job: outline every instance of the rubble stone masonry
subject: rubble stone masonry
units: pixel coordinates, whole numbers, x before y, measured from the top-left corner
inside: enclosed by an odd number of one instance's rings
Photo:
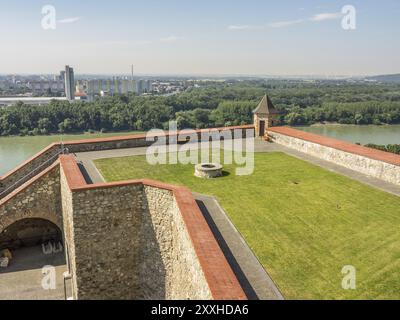
[[[64,219],[66,227],[65,236],[67,240],[71,259],[74,293],[74,299],[211,299],[212,295],[204,276],[183,222],[182,218],[171,191],[150,187],[145,187],[141,184],[125,185],[71,192],[63,185],[62,192],[64,212]]]
[[[190,191],[185,188],[148,180],[136,180],[123,182],[88,185],[83,176],[73,155],[62,155],[56,162],[0,200],[0,233],[14,223],[31,218],[48,220],[58,226],[62,232],[69,274],[67,285],[67,295],[77,299],[245,299],[247,298],[200,211]]]
[[[161,183],[144,180],[90,185],[86,184],[73,156],[62,156],[60,160],[61,164],[61,192],[64,226],[64,232],[70,273],[72,277],[73,299],[246,299],[246,297],[210,230],[188,190]],[[192,230],[198,230],[197,234]]]
[[[272,141],[285,146],[337,164],[367,175],[398,185],[400,185],[400,155],[393,154],[361,146],[346,142],[301,131],[286,127],[275,127],[269,128],[268,135]]]
[[[144,218],[142,223],[141,266],[140,274],[142,293],[142,298],[147,299],[213,299],[198,259],[195,252],[177,204],[172,191],[148,186],[144,186],[145,200],[147,204],[143,213]],[[165,288],[165,291],[157,289],[158,288]]]
[[[63,152],[70,153],[84,152],[106,150],[128,148],[143,147],[151,145],[154,142],[146,139],[146,134],[133,135],[114,137],[102,138],[86,139],[74,141],[67,141],[62,144],[58,143],[51,144],[40,152],[0,178],[0,199],[10,193],[15,189],[54,163],[58,159],[58,155]],[[239,130],[244,138],[246,130],[254,128],[251,126],[237,126],[232,127],[196,130],[195,132],[200,140],[201,133],[210,132],[215,132]],[[169,143],[169,137],[167,134],[167,143]],[[170,136],[174,136],[173,132]]]
[[[4,198],[0,200],[0,233],[12,224],[20,220],[30,218],[36,218],[48,220],[62,229],[62,218],[60,198],[60,166],[57,162],[30,181],[30,182],[23,185]]]

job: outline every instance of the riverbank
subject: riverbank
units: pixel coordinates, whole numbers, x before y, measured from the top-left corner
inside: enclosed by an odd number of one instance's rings
[[[141,133],[137,131],[131,131],[127,132],[93,133],[73,134],[60,134],[40,136],[16,136],[0,137],[0,176],[7,172],[35,154],[45,147],[54,142],[92,138],[114,136]],[[300,130],[351,142],[353,143],[385,145],[392,144],[400,144],[400,125],[344,125],[331,123],[326,125],[300,126],[294,127]]]
[[[111,132],[105,131],[104,132],[98,131],[90,131],[74,132],[60,133],[38,134],[26,134],[10,135],[0,136],[0,140],[4,138],[14,138],[35,137],[68,137],[68,139],[73,140],[73,138],[77,136],[81,137],[83,136],[88,137],[86,136],[93,137],[101,137],[132,134],[143,133],[143,131],[138,131],[127,130],[123,131],[109,131]]]

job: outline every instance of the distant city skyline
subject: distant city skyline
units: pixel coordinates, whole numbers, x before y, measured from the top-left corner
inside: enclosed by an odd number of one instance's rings
[[[135,75],[201,75],[290,76],[309,75],[322,76],[355,76],[400,73],[400,2],[395,0],[375,1],[371,0],[337,1],[308,0],[290,1],[230,1],[226,0],[193,2],[180,0],[165,1],[157,0],[151,2],[118,0],[110,2],[63,0],[45,2],[34,0],[28,2],[20,0],[12,1],[0,0],[2,7],[0,13],[1,47],[0,74],[57,74],[66,64],[74,66],[77,74],[130,75],[132,63]],[[352,5],[356,10],[356,30],[344,30],[341,25],[341,10],[344,5]],[[56,30],[43,30],[41,23],[43,18],[42,9],[44,5],[52,5],[56,10]]]

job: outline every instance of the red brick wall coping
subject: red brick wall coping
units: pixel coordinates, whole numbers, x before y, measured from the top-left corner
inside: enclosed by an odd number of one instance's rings
[[[64,142],[64,145],[76,145],[90,143],[108,142],[128,140],[139,139],[144,139],[148,136],[149,137],[156,137],[156,134],[134,134],[136,135],[117,136],[113,137],[101,138],[85,139],[72,141],[68,141]],[[176,132],[171,132],[165,131],[166,136],[172,136],[178,134],[176,133],[183,134],[186,132],[191,133],[189,132],[203,133],[210,132],[231,130],[238,129],[253,129],[255,125],[243,125],[241,126],[236,126],[224,127],[214,128],[200,129],[191,131],[187,131],[183,130]]]
[[[64,145],[75,145],[92,143],[120,141],[126,140],[145,139],[147,134],[134,134],[136,135],[117,136],[113,137],[101,138],[85,139],[70,141],[63,142]],[[32,157],[25,161],[21,164],[13,169],[2,176],[0,176],[0,182],[6,178],[10,176],[34,160],[38,158],[47,151],[54,147],[60,147],[60,143],[55,142],[51,144]],[[197,133],[209,132],[218,131],[240,129],[254,129],[254,125],[244,125],[242,126],[237,126],[214,128],[197,130],[193,130]],[[183,133],[186,131],[181,131],[178,133]],[[172,135],[177,133],[171,133]],[[149,135],[154,137],[155,135]]]
[[[400,155],[395,154],[370,148],[354,144],[336,139],[323,136],[302,131],[287,127],[274,127],[267,129],[269,131],[277,133],[307,141],[346,152],[366,157],[372,159],[384,162],[398,166],[400,166]]]
[[[87,185],[73,155],[62,155],[59,160],[67,180],[68,185],[73,192],[104,188],[108,188],[138,184],[172,191],[175,198],[193,246],[203,271],[214,300],[245,300],[247,298],[236,277],[226,259],[189,189],[151,180],[145,179],[108,183],[102,183]]]

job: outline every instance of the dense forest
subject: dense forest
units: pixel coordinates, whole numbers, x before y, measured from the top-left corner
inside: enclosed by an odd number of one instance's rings
[[[153,128],[167,128],[169,120],[176,120],[180,128],[200,128],[246,124],[252,123],[252,111],[265,93],[269,94],[276,107],[283,112],[280,118],[281,124],[296,125],[312,124],[318,122],[337,122],[345,124],[389,124],[400,123],[400,84],[354,83],[342,81],[302,81],[276,80],[260,81],[231,81],[223,83],[210,83],[202,87],[189,89],[182,93],[172,96],[119,96],[99,98],[91,102],[82,102],[52,101],[49,105],[33,106],[20,103],[0,109],[0,135],[29,135],[91,131],[147,130]]]

